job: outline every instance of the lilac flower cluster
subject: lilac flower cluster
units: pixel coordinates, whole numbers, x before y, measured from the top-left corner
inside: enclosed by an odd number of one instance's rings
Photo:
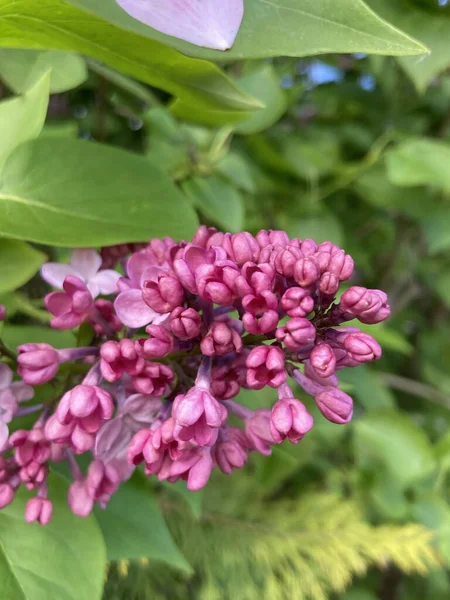
[[[255,237],[246,232],[231,235],[202,225],[191,242],[155,239],[130,254],[130,246],[103,249],[102,256],[93,250],[74,250],[70,264],[47,263],[42,270],[44,280],[63,291],[52,292],[44,299],[55,329],[72,329],[88,322],[92,328],[92,346],[59,350],[45,343],[20,345],[16,362],[10,351],[0,366],[0,508],[11,502],[20,484],[37,493],[27,506],[26,520],[47,523],[52,517],[52,502],[47,496],[49,462],[68,460],[73,478],[67,499],[74,514],[88,516],[96,502],[102,507],[139,464],[143,464],[146,474],[171,482],[184,478],[190,491],[205,487],[214,467],[226,474],[244,466],[251,451],[269,455],[272,447],[286,440],[297,444],[313,426],[313,418],[288,384],[288,375],[315,400],[320,411],[329,420],[342,425],[352,419],[353,399],[338,388],[337,371],[381,358],[381,348],[374,338],[353,326],[339,326],[354,319],[366,324],[380,323],[390,315],[385,293],[356,286],[350,287],[336,300],[341,283],[353,276],[354,260],[336,245],[289,238],[284,231],[260,231]],[[67,363],[63,381],[67,383],[61,394],[47,404],[20,406],[33,396],[33,388],[57,378],[60,364]],[[276,389],[273,408],[251,410],[235,399],[242,388],[258,391],[267,386]],[[11,419],[33,412],[39,415],[32,429],[7,433]],[[79,468],[75,455],[89,453],[93,458],[85,475]],[[22,381],[15,381],[8,363],[16,367]],[[109,268],[122,263],[126,277]]]

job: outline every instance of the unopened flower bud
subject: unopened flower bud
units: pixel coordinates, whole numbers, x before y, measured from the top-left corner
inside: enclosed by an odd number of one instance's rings
[[[212,324],[212,325],[207,334],[201,342],[200,347],[203,354],[207,356],[221,356],[233,352],[241,353],[243,346],[242,338],[240,334],[226,323],[217,321]]]
[[[286,381],[287,375],[285,368],[285,360],[284,353],[280,348],[273,346],[267,346],[263,345],[253,349],[248,356],[246,360],[247,372],[247,384],[251,389],[256,390],[261,389],[267,385],[271,387],[276,388]]]
[[[270,424],[270,431],[273,438],[277,443],[283,442],[286,438],[293,443],[300,441],[308,431],[310,431],[313,425],[313,418],[309,413],[304,405],[298,400],[292,397],[281,397],[272,409]]]
[[[300,287],[293,287],[286,291],[281,299],[281,306],[286,313],[291,317],[304,317],[310,313],[311,313],[314,308],[314,299],[310,296],[308,291]]]
[[[313,324],[308,319],[300,317],[296,317],[288,321],[285,327],[278,328],[275,335],[278,341],[283,342],[287,349],[294,351],[300,350],[305,347],[315,342],[316,330]]]
[[[315,346],[311,352],[309,360],[311,366],[320,378],[328,378],[334,374],[336,366],[336,358],[332,348],[327,344],[323,343]]]
[[[29,500],[27,504],[25,514],[25,518],[28,523],[31,523],[36,521],[43,525],[47,524],[51,521],[53,513],[53,505],[51,501],[44,498],[37,497]]]
[[[54,378],[58,370],[60,361],[58,353],[53,347],[48,344],[42,343],[33,343],[31,344],[24,344],[18,347],[19,354],[18,359],[18,371],[24,382],[30,385],[40,385],[49,381]]]
[[[354,360],[361,363],[380,359],[382,352],[381,346],[373,337],[368,334],[360,332],[348,335],[344,341],[344,346],[347,351],[349,356]]]
[[[202,320],[200,314],[193,308],[184,309],[183,307],[178,307],[170,314],[170,325],[173,333],[178,339],[187,340],[193,339],[199,336],[201,331]]]
[[[146,327],[146,331],[151,337],[143,342],[142,348],[145,357],[151,359],[165,357],[173,350],[174,342],[173,337],[167,329],[159,325],[150,325]]]
[[[353,412],[353,401],[350,396],[337,388],[333,387],[327,387],[315,396],[316,403],[319,409],[326,418],[330,421],[339,424],[343,424],[347,423],[351,420]]]
[[[318,266],[313,257],[304,257],[306,258],[301,258],[295,263],[294,267],[294,271],[293,275],[295,280],[300,286],[305,287],[310,286],[316,282],[320,275]]]

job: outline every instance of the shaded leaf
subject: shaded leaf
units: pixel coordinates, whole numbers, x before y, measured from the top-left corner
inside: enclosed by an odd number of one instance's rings
[[[0,293],[9,292],[23,285],[38,271],[40,267],[46,260],[46,256],[29,245],[20,241],[0,238]]]

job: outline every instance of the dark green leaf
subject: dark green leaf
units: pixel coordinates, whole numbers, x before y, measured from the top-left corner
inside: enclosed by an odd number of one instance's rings
[[[39,269],[42,264],[46,261],[46,256],[29,245],[20,241],[0,238],[0,293],[12,291],[26,283]]]
[[[52,329],[50,326],[45,327],[30,325],[15,325],[7,324],[4,329],[2,337],[6,344],[11,347],[15,348],[20,345],[26,343],[47,343],[59,349],[75,347],[76,339],[72,332]]]

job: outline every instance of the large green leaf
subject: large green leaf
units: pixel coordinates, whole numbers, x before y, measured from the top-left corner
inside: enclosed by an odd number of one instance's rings
[[[228,113],[228,121],[241,120],[246,112],[260,105],[247,96],[213,64],[189,58],[158,42],[122,29],[62,0],[18,0],[14,2],[0,0],[0,47],[24,47],[61,50],[81,53],[102,61],[134,77],[164,90],[182,99],[184,103],[197,111],[201,109],[207,111],[220,110]]]
[[[72,53],[56,51],[46,51],[19,49],[0,49],[0,76],[11,89],[17,93],[23,93],[27,90],[46,72],[51,70],[50,81],[50,93],[56,93],[64,92],[76,87],[83,83],[87,77],[87,68],[82,57]]]
[[[445,191],[450,193],[450,144],[440,141],[422,138],[407,140],[388,153],[386,159],[388,176],[391,182],[397,185],[410,187],[420,185],[431,185],[440,187]]]
[[[176,238],[189,238],[198,225],[195,213],[183,196],[165,173],[142,157],[118,149],[80,140],[58,139],[45,139],[27,143],[16,149],[5,165],[0,193],[0,235],[24,239],[60,246],[96,246],[147,240],[153,237],[170,235]]]
[[[364,417],[354,422],[356,456],[361,465],[370,466],[383,465],[402,485],[408,485],[418,481],[427,475],[435,468],[436,464],[432,447],[424,431],[411,420],[407,415],[394,410],[386,409],[382,409],[366,413]]]
[[[140,472],[136,472],[132,479],[121,485],[118,492],[114,494],[105,511],[100,509],[96,510],[96,516],[105,537],[107,552],[109,560],[148,558],[165,562],[187,573],[192,573],[192,569],[176,546],[168,529],[164,519],[145,478]]]
[[[26,141],[37,137],[41,131],[46,117],[49,95],[49,89],[50,73],[46,73],[24,96],[6,100],[0,103],[0,172],[8,156],[17,146]]]
[[[432,253],[443,251],[450,248],[450,209],[448,205],[431,212],[429,216],[423,221],[423,226],[427,239],[429,251]]]
[[[198,210],[215,223],[231,232],[236,232],[243,229],[244,209],[242,198],[239,192],[231,184],[217,176],[213,175],[208,178],[193,177],[183,183],[183,189],[194,205]]]
[[[68,330],[59,330],[53,329],[49,326],[47,327],[31,325],[12,325],[8,323],[5,326],[2,334],[2,338],[9,347],[15,348],[20,345],[26,343],[47,343],[58,349],[69,348],[76,346],[76,339],[72,332]]]
[[[27,524],[24,517],[26,503],[31,494],[23,491],[19,492],[14,502],[0,512],[0,597],[4,600],[99,600],[102,596],[102,591],[106,566],[106,556],[105,545],[99,528],[93,517],[82,519],[74,515],[69,509],[67,503],[67,485],[60,476],[50,475],[50,497],[54,504],[54,514],[52,522],[44,527],[37,524]]]
[[[387,407],[391,408],[395,406],[395,400],[392,394],[385,384],[381,381],[375,372],[366,366],[361,366],[356,369],[345,369],[340,376],[340,380],[346,383],[350,383],[354,386],[357,397],[363,406],[367,409],[371,409],[383,407]]]
[[[203,49],[169,36],[163,35],[135,20],[127,14],[112,0],[68,0],[73,4],[85,8],[122,27],[153,39],[157,39],[189,55],[214,60],[225,60],[277,56],[303,56],[325,53],[348,52],[362,52],[395,55],[411,55],[420,54],[427,51],[420,43],[401,32],[372,12],[362,0],[340,0],[336,2],[327,0],[245,0],[245,15],[234,46],[226,52]]]
[[[448,41],[450,37],[450,19],[443,15],[420,9],[411,3],[388,0],[367,0],[372,8],[385,18],[412,36],[416,37],[430,49],[430,54],[420,59],[407,57],[402,57],[398,59],[402,67],[410,77],[419,91],[424,91],[435,77],[450,64],[450,47]]]
[[[35,274],[46,259],[46,256],[25,243],[17,240],[4,239],[0,239],[0,293],[9,292],[23,285]]]

